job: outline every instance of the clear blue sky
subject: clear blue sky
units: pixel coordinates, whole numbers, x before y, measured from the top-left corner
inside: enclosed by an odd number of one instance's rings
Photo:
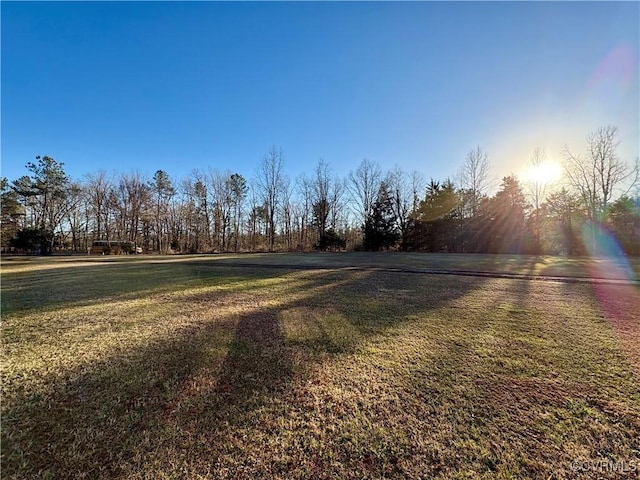
[[[557,159],[563,143],[582,151],[585,136],[600,125],[613,124],[620,128],[620,155],[632,162],[639,154],[639,3],[543,3],[331,3],[2,2],[2,175],[12,180],[26,173],[25,164],[39,154],[52,156],[63,163],[73,178],[100,169],[151,174],[164,168],[175,180],[195,169],[229,169],[251,177],[260,158],[275,144],[283,148],[289,176],[311,171],[322,156],[342,176],[366,157],[379,162],[386,169],[396,164],[440,180],[456,173],[468,150],[479,144],[488,152],[495,176],[521,171],[534,147],[545,147],[549,156]]]

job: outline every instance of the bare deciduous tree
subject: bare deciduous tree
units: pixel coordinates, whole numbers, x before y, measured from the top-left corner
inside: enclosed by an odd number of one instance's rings
[[[330,212],[329,227],[334,230],[336,230],[341,222],[346,224],[348,217],[348,212],[346,208],[342,208],[344,205],[346,185],[345,180],[335,176],[333,180],[333,184],[330,199]]]
[[[392,198],[392,206],[401,238],[401,247],[405,245],[406,237],[409,225],[410,216],[414,208],[417,204],[418,200],[418,175],[415,171],[410,178],[397,164],[394,169],[388,173],[385,181],[389,188],[389,192]]]
[[[118,209],[117,216],[122,229],[125,233],[127,240],[138,243],[139,237],[142,236],[144,248],[149,249],[149,223],[151,207],[151,194],[147,179],[141,173],[136,172],[130,175],[123,174],[119,181],[116,192],[118,200]]]
[[[95,223],[94,226],[94,240],[99,240],[103,239],[103,232],[108,229],[108,201],[114,187],[113,177],[102,170],[97,172],[87,175],[86,178],[85,190],[93,215]]]
[[[242,213],[243,215],[243,205],[247,194],[248,188],[246,180],[240,173],[233,173],[228,180],[232,196],[232,201],[234,208],[234,251],[238,253],[241,221]]]
[[[539,209],[549,188],[549,183],[538,178],[532,178],[527,180],[524,186],[530,198],[533,207],[537,210]],[[544,148],[536,147],[532,153],[529,161],[529,165],[532,170],[535,171],[539,170],[547,160],[546,154]]]
[[[228,171],[223,173],[216,170],[211,170],[208,175],[209,181],[210,191],[213,196],[211,200],[213,221],[214,221],[214,235],[218,251],[226,251],[228,248],[228,243],[230,235],[232,206],[232,193],[229,181],[232,172]]]
[[[183,182],[183,188],[193,208],[194,228],[192,243],[197,251],[211,251],[213,247],[213,242],[211,230],[211,219],[212,215],[211,208],[214,199],[213,188],[209,186],[213,176],[213,172],[206,174],[195,169],[188,178]]]
[[[533,228],[536,254],[540,251],[541,246],[540,231],[540,207],[549,186],[548,182],[543,181],[539,178],[530,178],[525,184],[525,188],[531,200],[534,209],[535,221]],[[531,155],[529,163],[531,169],[538,172],[546,160],[546,154],[543,148],[536,147]]]
[[[411,174],[410,179],[412,200],[412,204],[411,211],[414,212],[416,211],[418,207],[420,202],[420,198],[424,191],[426,187],[426,182],[424,176],[418,171],[414,170]]]
[[[315,225],[318,229],[318,238],[322,237],[326,231],[328,218],[330,213],[330,204],[329,200],[331,187],[330,166],[321,158],[316,165],[315,175],[313,206],[313,213]]]
[[[620,194],[625,194],[638,183],[639,173],[638,159],[633,166],[618,157],[616,151],[619,143],[616,138],[618,130],[616,126],[605,126],[587,135],[587,151],[585,156],[572,153],[566,145],[563,151],[565,159],[565,174],[570,185],[586,204],[591,221],[602,219],[615,192],[621,190]]]
[[[487,154],[478,146],[468,153],[464,163],[458,173],[457,177],[458,183],[467,199],[467,204],[470,216],[475,218],[478,213],[481,199],[485,194],[490,185],[489,174],[490,165]]]
[[[309,224],[312,220],[313,192],[313,181],[305,175],[301,175],[296,179],[297,191],[300,199],[299,206],[299,245],[301,249],[307,249],[309,246]]]
[[[378,163],[364,158],[356,170],[349,173],[349,190],[355,206],[356,213],[360,219],[363,226],[367,218],[372,213],[373,204],[375,203],[382,178],[382,172]]]
[[[72,180],[69,185],[68,192],[65,202],[65,212],[66,226],[71,237],[71,248],[75,251],[80,251],[80,235],[84,221],[87,221],[83,218],[81,205],[85,204],[87,199],[85,191],[81,183]],[[60,224],[60,235],[64,237],[66,233]],[[86,248],[86,240],[85,242],[82,249]]]
[[[156,236],[155,240],[157,249],[160,253],[165,253],[169,246],[167,240],[168,236],[167,232],[168,228],[167,221],[167,217],[169,209],[169,200],[175,195],[176,191],[168,174],[162,170],[157,170],[149,184],[149,187],[154,197],[154,217],[155,223],[154,227]]]
[[[294,208],[294,204],[292,196],[293,190],[291,183],[288,177],[284,177],[282,184],[282,200],[281,205],[284,240],[285,248],[290,251],[293,247],[293,234]]]
[[[276,230],[276,213],[281,197],[283,178],[284,158],[282,150],[274,145],[263,158],[258,167],[256,182],[261,192],[263,199],[267,217],[267,230],[269,245],[269,251],[274,251]]]

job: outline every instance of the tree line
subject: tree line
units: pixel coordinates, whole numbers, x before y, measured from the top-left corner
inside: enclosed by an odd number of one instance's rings
[[[552,185],[540,180],[520,180],[514,175],[504,177],[493,196],[488,155],[479,146],[471,150],[454,178],[426,181],[419,171],[407,172],[398,166],[385,173],[376,162],[365,159],[343,179],[334,174],[329,163],[319,159],[313,172],[291,179],[285,175],[285,159],[282,149],[273,146],[260,161],[251,179],[234,171],[195,170],[185,179],[177,180],[161,169],[150,178],[141,173],[108,173],[103,170],[85,175],[82,179],[69,178],[62,163],[46,155],[26,164],[27,174],[15,180],[1,179],[3,252],[52,253],[56,251],[86,252],[95,240],[115,240],[134,243],[146,252],[175,253],[377,250],[473,253],[515,253],[576,255],[611,253],[613,246],[628,255],[640,255],[640,195],[638,190],[639,160],[631,164],[617,157],[617,127],[605,126],[587,136],[585,153],[579,154],[564,148],[564,178]],[[545,151],[537,147],[530,157],[530,167],[540,167],[546,160]]]

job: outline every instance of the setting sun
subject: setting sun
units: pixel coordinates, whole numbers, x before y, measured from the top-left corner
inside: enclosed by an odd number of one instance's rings
[[[561,177],[562,169],[561,165],[555,162],[544,162],[540,164],[529,168],[524,175],[527,181],[539,184],[545,184],[553,182]]]

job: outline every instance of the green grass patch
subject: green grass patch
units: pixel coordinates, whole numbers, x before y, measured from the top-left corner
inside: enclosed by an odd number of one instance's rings
[[[574,472],[572,461],[639,460],[640,403],[637,330],[637,288],[603,290],[589,284],[484,277],[418,274],[392,270],[395,256],[334,255],[70,258],[2,260],[2,478],[558,478],[590,477],[593,472]],[[454,268],[487,270],[488,258],[458,256]],[[400,266],[430,268],[443,260],[406,256]],[[522,272],[530,258],[511,257],[504,271]],[[574,265],[571,275],[591,267]],[[560,271],[561,259],[547,261]],[[615,471],[597,474],[617,478]]]

